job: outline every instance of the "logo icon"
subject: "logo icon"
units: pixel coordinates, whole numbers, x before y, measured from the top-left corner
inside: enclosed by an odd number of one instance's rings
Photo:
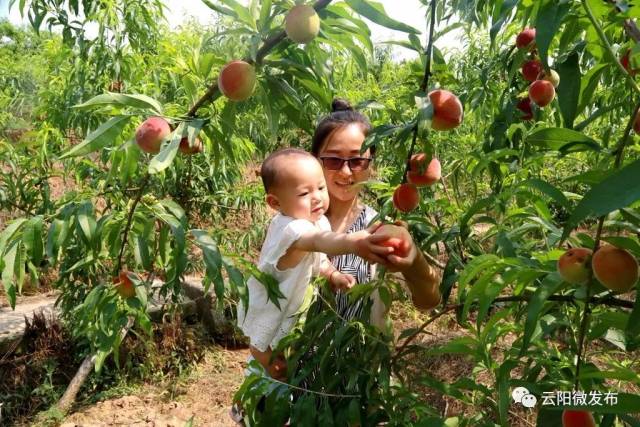
[[[512,397],[515,403],[521,403],[524,407],[529,408],[534,408],[537,402],[537,398],[529,392],[527,388],[523,387],[516,387],[512,392]]]

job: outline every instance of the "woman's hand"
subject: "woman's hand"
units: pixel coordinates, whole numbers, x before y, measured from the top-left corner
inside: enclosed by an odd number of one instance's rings
[[[349,274],[342,273],[337,270],[331,273],[330,278],[331,289],[335,292],[339,290],[345,291],[351,289],[356,283],[355,278]]]
[[[269,375],[273,378],[280,381],[285,381],[287,378],[287,365],[286,361],[282,355],[277,355],[267,368]]]

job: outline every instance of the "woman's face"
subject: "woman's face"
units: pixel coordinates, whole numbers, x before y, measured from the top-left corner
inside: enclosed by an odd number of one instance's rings
[[[351,124],[335,131],[321,149],[317,157],[330,156],[344,158],[346,159],[354,157],[371,157],[369,149],[360,155],[360,153],[365,137],[359,124]],[[330,170],[323,166],[328,191],[331,198],[346,202],[354,199],[358,194],[360,187],[358,184],[368,180],[370,176],[371,165],[366,169],[359,171],[352,171],[349,167],[348,162],[344,162],[339,170]]]

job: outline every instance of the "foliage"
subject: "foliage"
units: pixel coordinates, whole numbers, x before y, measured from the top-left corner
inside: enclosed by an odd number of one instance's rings
[[[403,330],[397,340],[374,329],[364,318],[348,322],[337,317],[325,300],[315,301],[320,312],[282,343],[293,362],[312,357],[301,365],[320,366],[318,382],[309,384],[307,372],[290,370],[289,383],[310,392],[291,387],[259,375],[250,377],[238,393],[254,422],[270,425],[276,421],[372,425],[385,419],[392,425],[509,425],[511,389],[523,385],[536,395],[559,390],[607,391],[615,379],[622,392],[617,405],[590,408],[602,423],[633,423],[631,416],[638,408],[637,353],[640,343],[640,307],[634,293],[618,297],[592,279],[585,287],[564,283],[554,267],[565,246],[595,247],[602,239],[640,256],[640,227],[637,135],[630,133],[640,97],[637,79],[617,62],[629,48],[632,67],[640,66],[640,47],[632,26],[639,9],[622,2],[540,0],[536,2],[422,1],[425,6],[435,5],[436,40],[453,31],[461,32],[462,49],[428,48],[428,40],[416,30],[394,20],[374,1],[321,2],[321,35],[303,48],[277,38],[292,1],[206,2],[218,19],[211,28],[192,23],[172,32],[160,23],[164,8],[156,1],[120,0],[111,3],[37,0],[16,5],[28,13],[34,29],[57,28],[61,33],[35,35],[3,23],[0,29],[15,41],[0,47],[0,59],[20,55],[20,61],[0,61],[0,129],[20,117],[35,128],[16,145],[2,143],[1,207],[15,216],[0,235],[3,287],[13,306],[27,273],[36,278],[42,268],[57,269],[63,315],[91,351],[99,354],[98,370],[112,351],[117,357],[123,328],[152,332],[146,308],[154,276],[165,280],[160,292],[176,303],[182,298],[181,277],[193,268],[206,271],[206,281],[222,302],[246,297],[245,278],[255,272],[246,255],[260,244],[263,230],[257,226],[237,240],[220,224],[242,210],[260,211],[262,195],[257,179],[244,174],[267,153],[282,145],[306,146],[318,117],[326,112],[334,96],[348,97],[369,115],[376,129],[367,142],[378,146],[376,166],[379,182],[370,184],[366,195],[385,217],[398,217],[389,200],[394,187],[404,180],[406,159],[420,150],[440,157],[445,173],[441,183],[424,191],[419,209],[403,216],[418,246],[432,256],[446,259],[442,283],[443,303],[426,322],[452,312],[467,334],[427,349],[416,341],[425,329]],[[446,419],[414,394],[403,374],[414,358],[444,354],[465,355],[474,366],[471,377],[448,384],[424,373],[416,382],[468,404],[475,412]],[[519,70],[524,60],[535,54],[561,77],[555,102],[544,108],[534,108],[532,121],[523,121],[516,105],[528,92]],[[226,102],[212,84],[225,62],[242,57],[256,65],[259,77],[255,95],[243,103]],[[419,84],[455,91],[466,109],[463,125],[448,133],[428,130],[434,110]],[[157,155],[143,154],[134,143],[135,126],[150,115],[163,115],[174,130]],[[373,46],[366,20],[407,33],[407,40],[394,43],[420,53],[419,60],[394,63],[387,47]],[[375,288],[388,300],[405,298],[389,279],[356,288],[353,298],[365,298]],[[136,297],[121,299],[111,282],[122,268],[135,272]],[[51,201],[46,177],[62,173],[72,178],[79,188]],[[524,27],[536,27],[536,52],[515,49],[514,36]],[[203,139],[204,153],[188,157],[177,152],[181,137]],[[558,425],[561,411],[541,407],[537,425]],[[195,214],[211,220],[206,230],[191,224]],[[87,25],[98,23],[100,30],[96,39],[87,38]],[[597,345],[607,350],[597,355],[588,348]],[[257,409],[263,394],[267,411]],[[187,256],[197,247],[200,258]]]

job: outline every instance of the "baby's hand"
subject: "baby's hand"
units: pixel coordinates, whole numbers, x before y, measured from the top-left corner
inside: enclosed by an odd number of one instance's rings
[[[339,290],[347,290],[353,287],[357,283],[354,277],[348,274],[344,274],[338,271],[336,271],[331,274],[330,279],[330,283],[333,291],[336,292]]]
[[[287,370],[287,365],[286,361],[283,356],[280,355],[275,358],[268,367],[268,372],[271,377],[278,380],[282,381],[286,380]]]

